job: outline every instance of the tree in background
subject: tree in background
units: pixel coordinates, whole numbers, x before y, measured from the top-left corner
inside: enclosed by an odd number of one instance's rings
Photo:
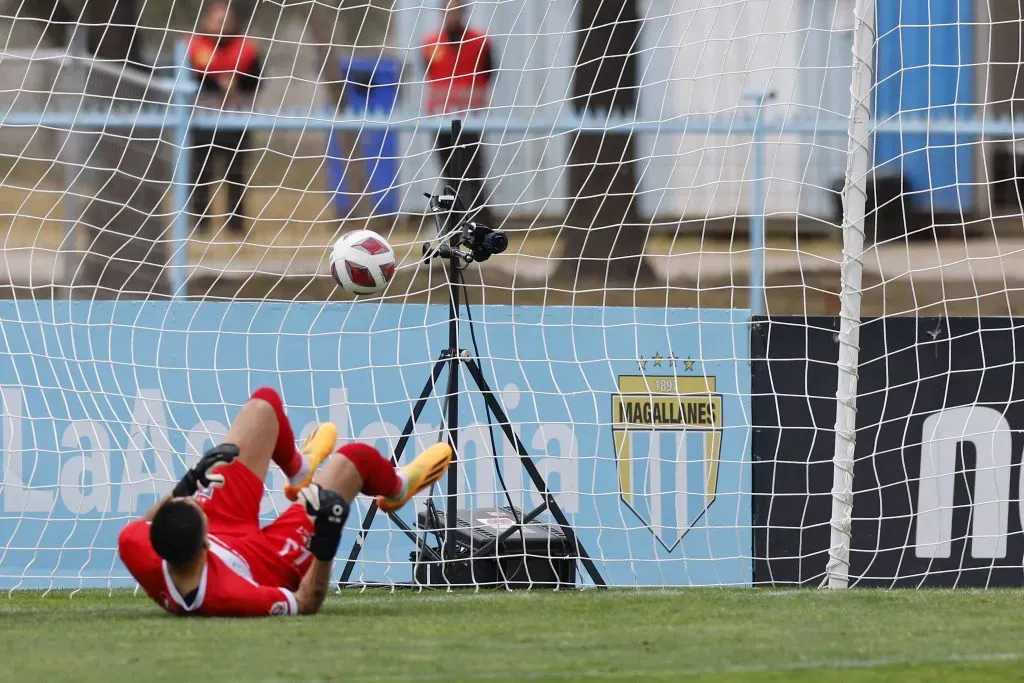
[[[647,237],[647,227],[642,224],[636,206],[638,182],[634,134],[613,132],[601,133],[580,132],[573,138],[569,158],[570,205],[566,222],[569,227],[565,251],[566,257],[578,258],[577,267],[570,273],[574,278],[623,286],[650,284],[654,279],[653,272],[642,256]],[[636,110],[638,85],[636,55],[641,20],[638,15],[636,0],[580,0],[578,7],[579,27],[576,33],[577,54],[572,84],[571,105],[577,114],[613,111],[632,118]]]

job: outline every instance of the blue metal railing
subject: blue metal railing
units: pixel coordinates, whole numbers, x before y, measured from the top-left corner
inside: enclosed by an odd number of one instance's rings
[[[170,131],[173,145],[172,212],[170,279],[174,296],[187,296],[188,195],[191,182],[189,136],[192,130],[318,131],[323,132],[386,130],[394,132],[434,132],[450,123],[450,117],[422,115],[416,111],[397,109],[387,113],[325,110],[236,112],[202,109],[194,105],[197,88],[187,67],[182,44],[177,51],[178,66],[173,79],[160,79],[159,88],[171,90],[169,103],[118,103],[94,109],[32,111],[0,110],[0,127],[52,128],[67,131],[99,131],[115,128]],[[764,140],[786,134],[846,136],[848,117],[829,113],[783,116],[775,115],[769,94],[753,90],[744,94],[745,105],[722,115],[684,115],[657,121],[646,121],[614,113],[594,111],[581,115],[564,114],[554,118],[521,118],[497,108],[464,120],[463,127],[468,132],[500,134],[603,132],[647,134],[743,134],[752,136],[751,176],[750,283],[752,312],[764,313],[764,262],[767,177]],[[971,139],[1024,138],[1024,118],[961,117],[954,114],[940,117],[923,113],[898,115],[873,123],[871,133],[953,133]]]
[[[47,126],[67,130],[101,130],[112,127],[132,127],[142,129],[167,129],[175,119],[186,121],[189,129],[289,131],[362,131],[373,129],[413,132],[433,131],[450,122],[451,117],[420,115],[413,111],[396,110],[390,115],[369,116],[343,111],[338,114],[325,109],[304,111],[244,112],[202,110],[189,103],[175,103],[172,108],[185,108],[185,116],[168,116],[166,105],[122,106],[94,110],[30,112],[0,109],[0,126],[25,127]],[[505,116],[493,111],[464,120],[463,128],[466,132],[559,134],[581,132],[635,133],[642,134],[751,134],[757,129],[763,134],[817,134],[846,135],[848,118],[834,113],[794,118],[757,114],[764,107],[752,107],[748,110],[726,116],[686,115],[658,121],[646,121],[595,112],[581,116],[562,115],[556,118],[523,119]],[[979,137],[1006,138],[1024,136],[1024,118],[898,115],[872,124],[871,133],[940,133]]]

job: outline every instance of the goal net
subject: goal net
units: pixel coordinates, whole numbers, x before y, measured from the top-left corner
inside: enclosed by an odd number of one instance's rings
[[[1013,239],[1002,234],[1021,218],[1011,121],[983,117],[1013,112],[1014,53],[999,3],[907,3],[842,0],[605,0],[448,3],[436,0],[289,2],[118,0],[112,12],[71,0],[0,2],[0,201],[5,221],[0,312],[0,588],[118,587],[135,585],[115,554],[119,529],[161,497],[208,446],[218,443],[249,394],[262,385],[279,389],[298,438],[330,419],[344,440],[363,440],[406,461],[458,421],[456,468],[392,520],[357,497],[334,571],[350,585],[438,585],[437,572],[460,585],[561,585],[988,584],[1019,580],[1024,552],[1016,501],[1014,334],[1013,312]],[[424,260],[423,244],[439,237],[426,197],[456,188],[476,222],[506,231],[509,249],[454,273],[443,258]],[[362,227],[380,232],[397,251],[399,270],[383,295],[353,299],[336,287],[329,273],[329,244]],[[282,474],[272,467],[260,515],[267,522],[286,507]],[[422,548],[452,540],[439,560]],[[454,395],[445,372],[459,367]]]

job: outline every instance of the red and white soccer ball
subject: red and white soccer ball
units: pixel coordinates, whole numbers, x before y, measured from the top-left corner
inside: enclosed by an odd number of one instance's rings
[[[354,295],[379,293],[384,290],[394,275],[396,268],[396,259],[393,249],[385,239],[372,230],[357,230],[344,235],[334,244],[331,255],[331,273],[338,285],[347,292]]]

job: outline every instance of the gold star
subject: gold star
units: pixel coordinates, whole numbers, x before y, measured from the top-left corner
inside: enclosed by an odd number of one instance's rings
[[[675,367],[678,360],[679,360],[678,356],[673,352],[668,356],[669,362],[670,367]]]
[[[640,369],[643,370],[646,368],[647,362],[648,362],[646,358],[641,358],[637,360]]]
[[[696,361],[695,361],[688,357],[684,362],[686,372],[687,371],[693,371],[694,367]]]
[[[652,358],[654,366],[659,367],[662,365],[662,361],[663,357],[656,351]]]

